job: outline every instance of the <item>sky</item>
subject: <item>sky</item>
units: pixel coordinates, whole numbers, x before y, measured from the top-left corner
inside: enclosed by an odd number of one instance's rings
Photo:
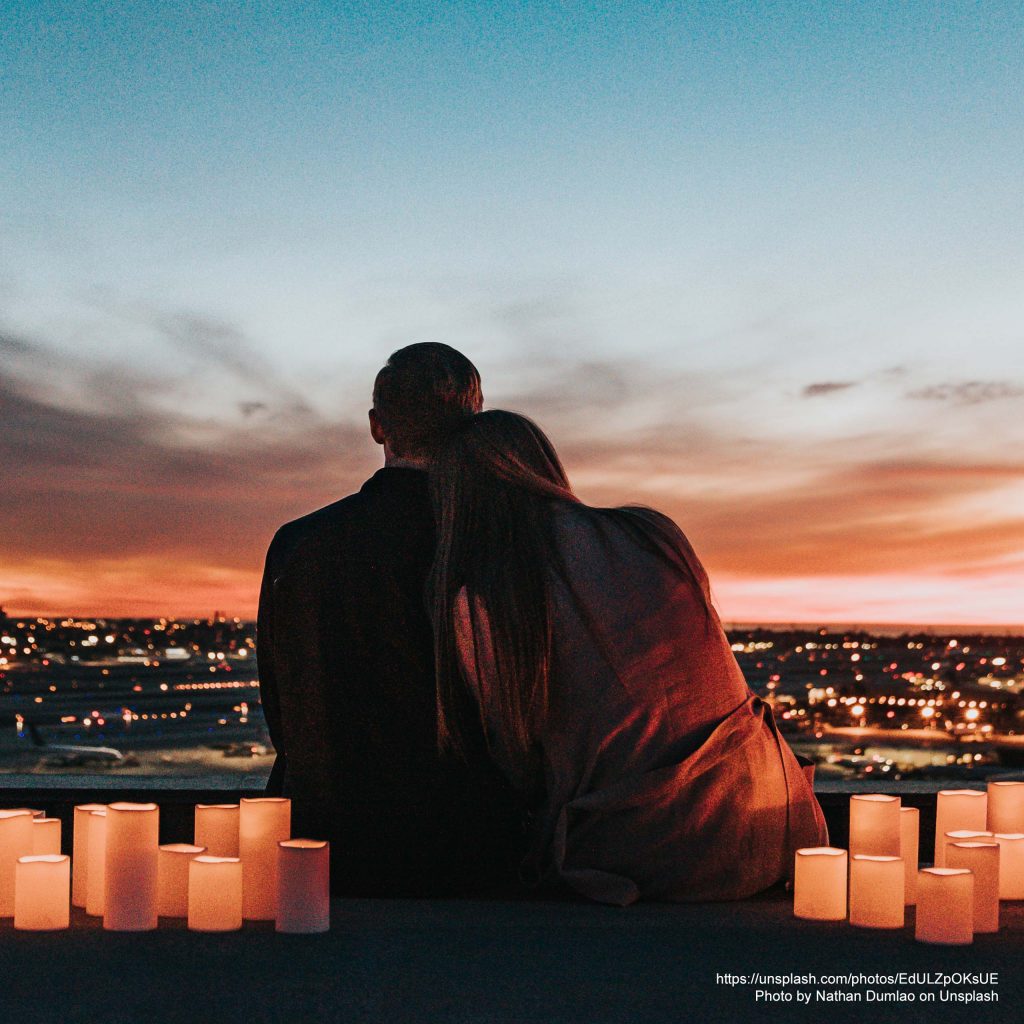
[[[416,341],[447,341],[480,367],[487,404],[532,415],[551,436],[581,497],[594,504],[647,503],[674,516],[708,567],[719,612],[726,621],[1022,624],[1024,615],[1024,14],[1019,3],[153,3],[0,3],[0,605],[19,614],[254,614],[265,549],[278,525],[356,489],[382,461],[365,428],[373,377],[392,350]]]

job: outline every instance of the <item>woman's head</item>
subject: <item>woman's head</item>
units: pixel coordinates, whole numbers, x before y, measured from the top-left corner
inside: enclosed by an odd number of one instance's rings
[[[438,454],[433,467],[435,497],[444,499],[453,495],[486,489],[498,492],[519,491],[526,495],[575,501],[565,472],[551,442],[539,427],[527,417],[502,410],[490,410],[467,417],[457,425]]]

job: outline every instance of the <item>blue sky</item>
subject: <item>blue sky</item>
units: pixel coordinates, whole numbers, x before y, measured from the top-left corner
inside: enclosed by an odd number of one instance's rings
[[[15,607],[138,602],[147,577],[162,595],[170,562],[212,574],[209,594],[226,585],[240,609],[272,527],[365,478],[379,455],[360,433],[371,377],[390,351],[413,340],[448,340],[479,363],[490,403],[526,410],[551,431],[586,499],[647,501],[673,513],[708,561],[726,617],[750,618],[771,605],[801,617],[914,619],[991,619],[1019,603],[1024,547],[1023,288],[1024,14],[1018,4],[260,4],[139,4],[1,3],[0,316],[4,385],[21,422],[4,455],[27,482],[5,524],[17,557],[6,591]],[[98,465],[84,474],[75,436],[130,437],[143,462],[158,466],[179,512],[141,538],[136,569],[117,561],[114,528],[146,531],[137,478]],[[258,507],[237,535],[205,495],[222,490]],[[136,581],[92,593],[67,563],[72,550],[95,578]],[[62,512],[35,518],[57,478],[70,497]],[[291,452],[308,475],[267,466],[267,452]],[[237,462],[190,473],[214,449]],[[108,508],[96,495],[104,472],[111,473]]]

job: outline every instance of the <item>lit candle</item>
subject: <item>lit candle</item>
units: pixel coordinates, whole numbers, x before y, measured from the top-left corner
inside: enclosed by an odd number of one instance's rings
[[[944,866],[945,846],[943,838],[947,832],[958,830],[984,831],[986,827],[987,809],[987,793],[973,790],[943,790],[938,792],[936,808],[936,822],[934,854],[934,866],[939,867]]]
[[[189,861],[188,917],[188,929],[197,931],[216,932],[239,930],[242,925],[243,867],[239,859],[199,855]]]
[[[873,928],[901,928],[904,923],[904,891],[905,879],[902,858],[894,856],[852,855],[850,870],[850,908],[849,919],[851,925]]]
[[[243,913],[247,920],[273,920],[275,916],[278,881],[278,842],[290,838],[291,801],[286,798],[244,798],[240,801],[239,824],[239,847],[243,870]]]
[[[999,899],[1004,900],[1024,900],[1024,833],[996,833],[992,839],[1000,846],[999,863]]]
[[[155,803],[114,802],[107,806],[106,825],[105,886],[103,925],[105,929],[116,931],[141,931],[155,929],[157,925],[157,903],[159,808]]]
[[[73,824],[72,873],[72,905],[82,908],[86,907],[88,867],[88,834],[91,812],[105,810],[106,804],[88,803],[74,806]]]
[[[986,831],[980,831],[965,829],[960,829],[945,833],[944,840],[944,847],[948,848],[951,843],[958,842],[976,841],[989,842],[993,841],[993,833]]]
[[[279,842],[278,896],[276,918],[276,931],[290,933],[315,933],[329,931],[330,907],[329,863],[329,842],[305,839],[292,839]]]
[[[196,856],[205,852],[205,847],[187,844],[167,844],[159,847],[158,858],[157,909],[158,916],[175,917],[188,917],[188,896],[189,862]]]
[[[879,794],[860,794],[851,797],[849,830],[850,840],[850,855],[889,856],[899,857],[900,852],[900,814],[901,802],[899,797]]]
[[[917,941],[933,944],[959,945],[972,943],[974,908],[973,896],[974,876],[970,870],[953,868],[926,868],[919,871],[915,934]]]
[[[848,855],[846,850],[828,847],[798,849],[796,853],[794,875],[794,917],[821,920],[844,920],[847,913],[847,875]]]
[[[57,818],[38,817],[33,819],[32,836],[32,855],[61,855],[61,820]]]
[[[1008,834],[1024,832],[1024,782],[1010,781],[996,781],[988,783],[987,827],[990,831]]]
[[[103,916],[105,900],[106,832],[107,809],[90,812],[90,823],[88,827],[88,848],[87,852],[88,864],[85,910],[89,916]]]
[[[55,930],[68,928],[70,921],[70,857],[58,854],[46,854],[20,857],[16,866],[16,885],[14,927],[21,930]]]
[[[195,809],[194,844],[205,846],[209,855],[221,857],[239,857],[239,804],[227,804],[209,805],[197,804]]]
[[[32,854],[33,816],[27,808],[26,809],[0,810],[0,917],[13,917],[15,910],[15,886],[16,866],[19,858]]]
[[[919,855],[919,809],[911,807],[901,807],[900,814],[901,839],[900,846],[900,856],[904,863],[905,879],[904,901],[906,906],[914,905],[916,901],[917,882]]]
[[[974,873],[974,913],[973,924],[975,933],[997,932],[999,928],[999,859],[1000,848],[997,843],[961,842],[946,845],[946,865],[955,868],[966,868]]]

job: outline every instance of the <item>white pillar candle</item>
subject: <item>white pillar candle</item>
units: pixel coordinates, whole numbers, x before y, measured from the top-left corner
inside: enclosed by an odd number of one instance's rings
[[[278,853],[277,842],[290,838],[291,801],[286,798],[243,798],[240,802],[239,825],[239,848],[243,869],[243,915],[248,920],[273,920],[276,912]]]
[[[196,856],[206,852],[204,847],[190,844],[167,844],[159,847],[158,857],[157,910],[158,916],[175,917],[188,917],[188,895],[189,863]]]
[[[945,833],[944,840],[944,849],[954,842],[972,842],[976,841],[987,842],[993,842],[993,833],[986,831],[980,831],[965,829],[960,829]]]
[[[999,899],[1004,900],[1024,900],[1024,833],[996,833],[992,839],[1000,846],[999,889]]]
[[[90,811],[90,823],[88,827],[88,847],[87,851],[88,867],[85,910],[89,916],[102,916],[104,912],[105,896],[106,830],[107,810]]]
[[[902,858],[894,856],[852,855],[850,869],[850,908],[849,919],[851,925],[874,928],[901,928],[904,923],[904,891],[905,879]]]
[[[999,874],[1000,848],[997,843],[961,842],[946,846],[946,866],[971,870],[974,875],[974,933],[998,932],[999,927]]]
[[[88,803],[74,806],[73,820],[72,859],[71,865],[72,879],[72,905],[82,908],[86,907],[88,867],[88,834],[91,812],[105,810],[106,804]]]
[[[70,857],[58,853],[20,857],[16,867],[16,886],[14,928],[22,930],[55,930],[68,928],[70,921]]]
[[[901,807],[900,814],[901,837],[900,856],[904,863],[905,881],[904,905],[910,906],[916,903],[917,880],[919,859],[919,809],[911,807]]]
[[[239,804],[202,805],[197,803],[195,810],[194,844],[206,847],[207,853],[212,856],[225,857],[239,857]]]
[[[974,876],[970,870],[953,868],[926,868],[919,871],[915,932],[915,939],[923,943],[957,945],[972,943],[974,910],[973,892]]]
[[[239,859],[199,855],[189,861],[188,926],[190,930],[213,932],[239,930],[242,925],[243,869]]]
[[[987,827],[989,831],[1010,834],[1024,832],[1024,782],[1008,781],[988,782]]]
[[[794,917],[821,920],[845,920],[847,913],[847,885],[848,855],[846,850],[829,847],[797,849],[795,858],[794,879]]]
[[[151,930],[157,928],[157,903],[159,808],[155,803],[138,803],[116,802],[108,805],[106,816],[106,847],[105,864],[104,929],[116,931],[138,931]]]
[[[900,856],[900,814],[901,802],[899,797],[879,794],[861,794],[851,797],[849,830],[850,855],[889,856]]]
[[[934,858],[934,866],[939,867],[944,866],[945,846],[943,839],[946,832],[960,830],[985,831],[986,827],[987,811],[987,793],[973,790],[941,790],[937,795]]]
[[[293,839],[279,842],[278,893],[275,929],[280,932],[293,933],[315,933],[329,931],[330,916],[329,843],[321,840]]]
[[[32,836],[32,855],[61,855],[61,820],[57,818],[38,817],[33,819]]]
[[[33,816],[28,809],[15,809],[13,810],[0,810],[0,918],[13,916],[15,912],[15,885],[16,867],[19,857],[32,855]]]

